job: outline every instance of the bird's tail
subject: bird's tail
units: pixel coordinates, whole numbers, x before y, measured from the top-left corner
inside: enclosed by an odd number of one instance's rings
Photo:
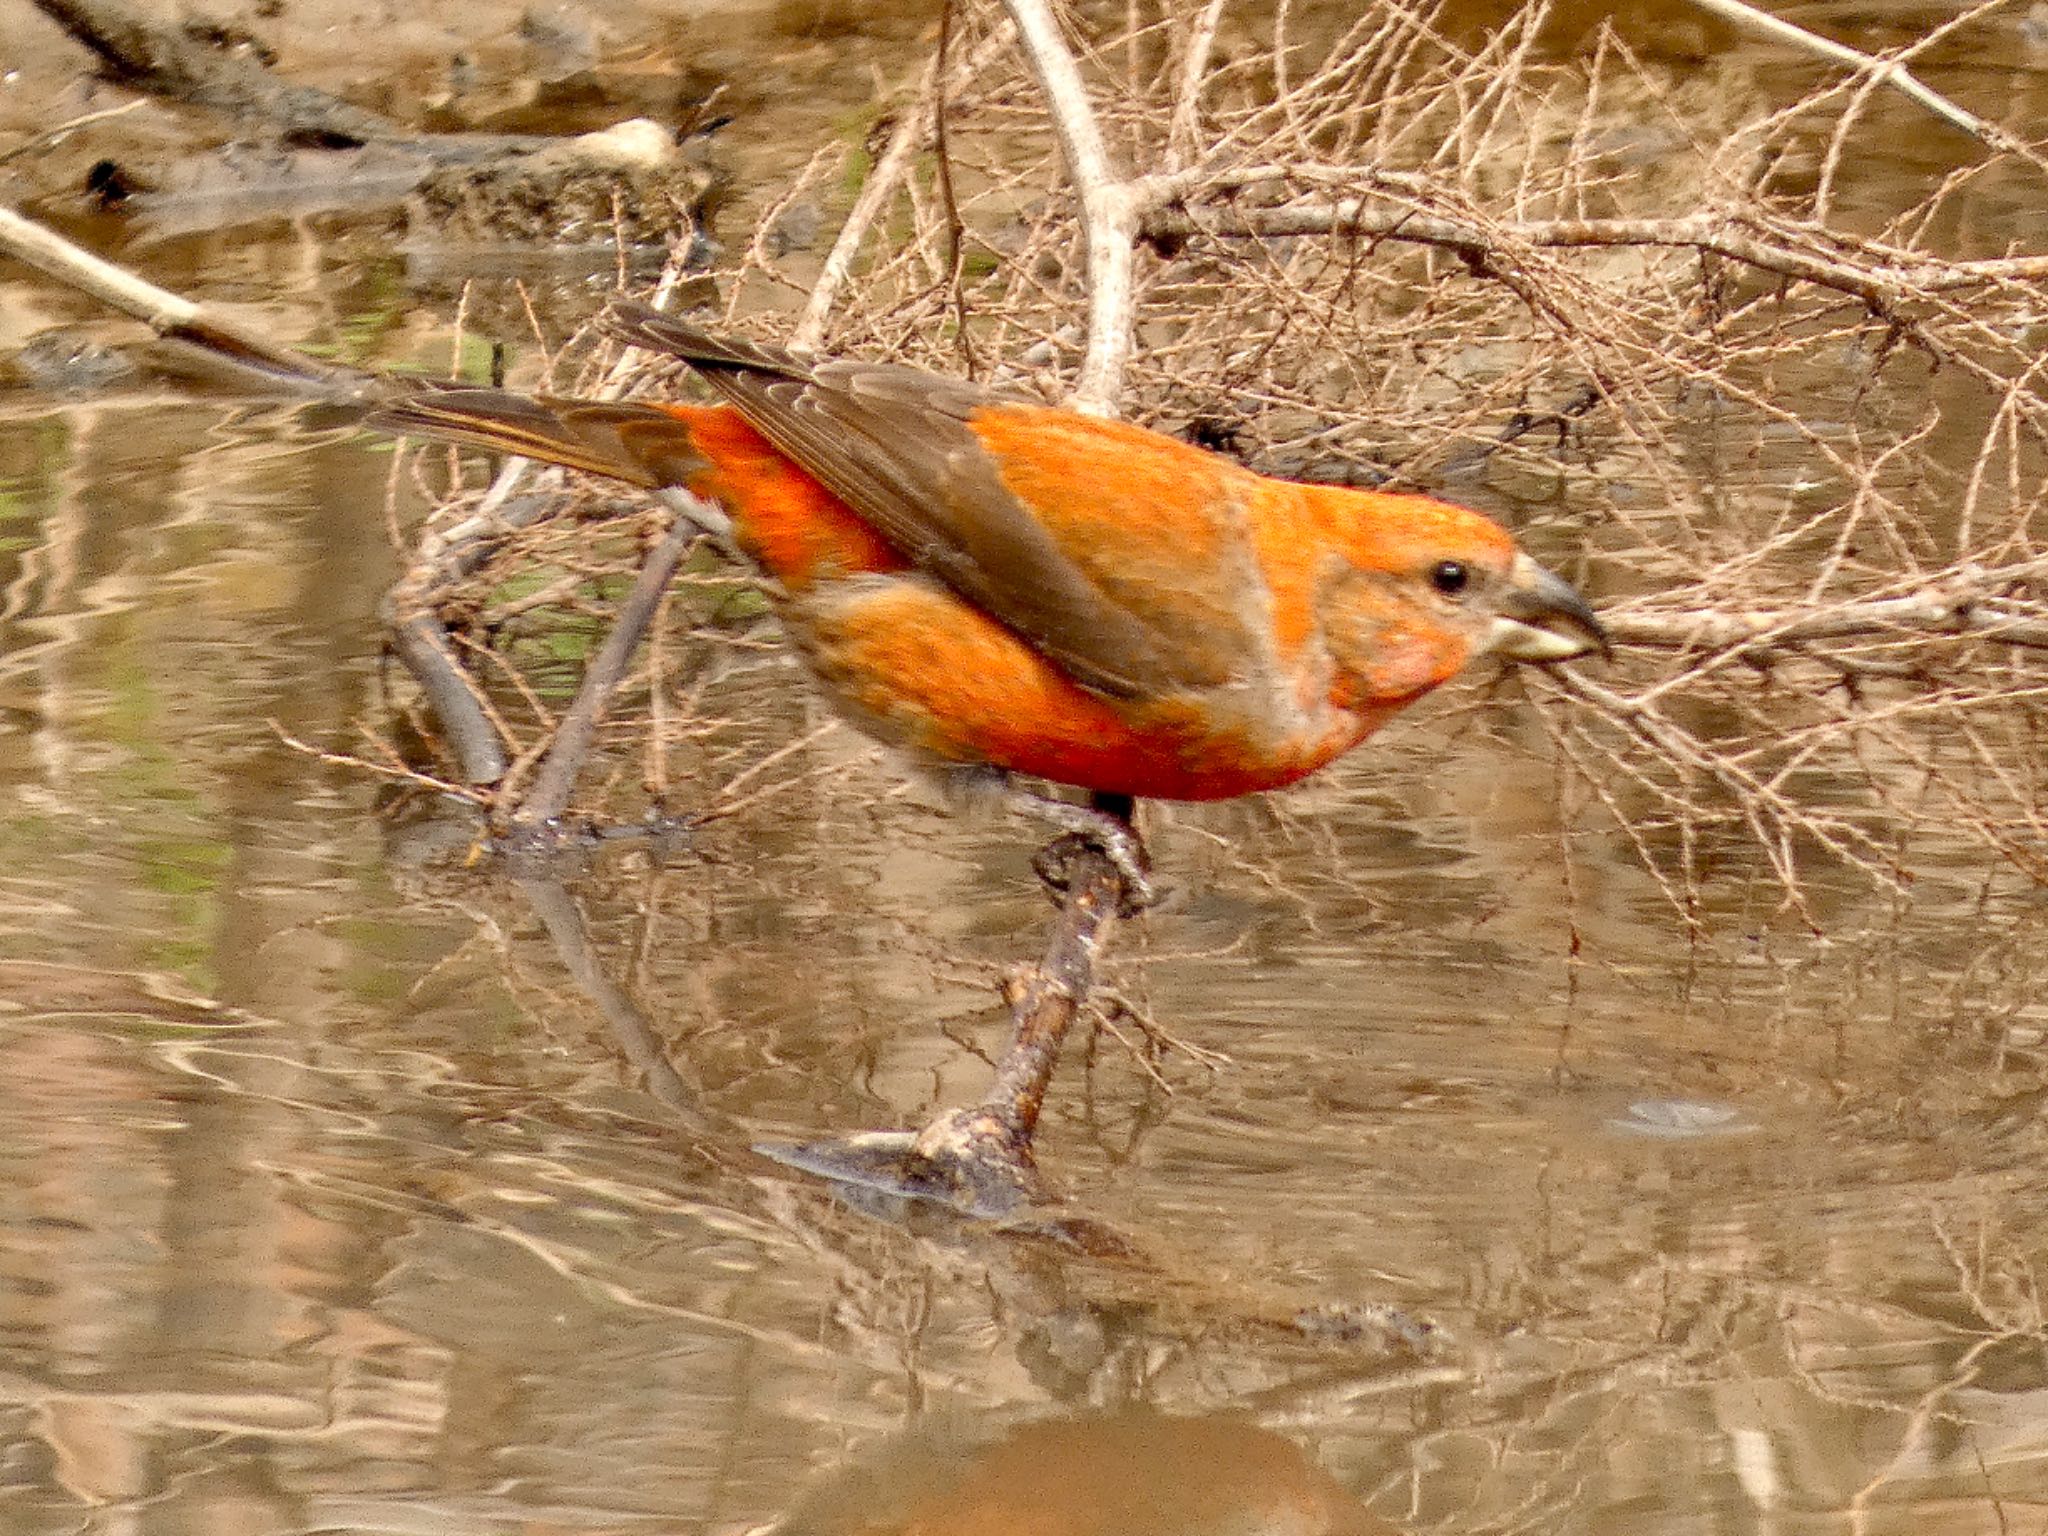
[[[375,429],[465,444],[559,464],[649,490],[685,486],[709,465],[691,428],[691,417],[702,409],[523,395],[493,388],[433,387],[380,405],[365,416],[365,424]]]
[[[541,396],[385,375],[330,362],[250,336],[204,314],[167,332],[188,354],[227,368],[246,386],[318,399],[358,414],[362,424],[376,430],[464,444],[565,466],[652,491],[685,488],[711,465],[694,426],[707,409]],[[701,372],[736,371],[804,376],[803,363],[775,349],[718,337],[643,304],[620,300],[604,318],[604,328],[619,340],[686,359]]]

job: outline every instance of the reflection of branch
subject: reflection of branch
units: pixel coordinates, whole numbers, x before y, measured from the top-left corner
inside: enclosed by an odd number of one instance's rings
[[[386,391],[387,383],[371,374],[322,361],[276,343],[88,251],[0,205],[0,250],[144,323],[166,340],[197,347],[206,356],[226,359],[291,392],[340,403],[361,403]],[[480,564],[489,547],[483,540],[436,538],[427,536],[411,570],[388,591],[381,610],[397,654],[421,685],[454,750],[462,779],[477,786],[495,783],[507,771],[506,743],[479,690],[454,654],[445,627],[435,613],[435,599],[442,586]]]
[[[649,1093],[699,1133],[715,1126],[701,1108],[698,1093],[677,1073],[642,1010],[610,976],[591,947],[584,918],[566,887],[553,876],[524,874],[515,881],[547,931],[571,976],[602,1013],[627,1061],[639,1073]]]
[[[1845,66],[1880,83],[1888,84],[1955,127],[1995,150],[2014,153],[2039,165],[2039,158],[2005,131],[1970,112],[1924,84],[1897,60],[1873,56],[1803,28],[1739,0],[1693,0],[1694,4],[1734,24]]]
[[[961,1223],[945,1227],[940,1243],[907,1249],[889,1244],[889,1286],[901,1278],[899,1264],[939,1260],[949,1274],[963,1261],[981,1271],[968,1293],[989,1289],[1000,1297],[1002,1324],[1024,1335],[1077,1304],[1148,1325],[1158,1317],[1220,1323],[1223,1336],[1274,1335],[1339,1351],[1347,1396],[1375,1395],[1425,1381],[1466,1379],[1466,1368],[1447,1363],[1406,1369],[1384,1357],[1388,1349],[1440,1357],[1454,1342],[1437,1322],[1387,1302],[1304,1292],[1252,1276],[1223,1276],[1174,1248],[1155,1251],[1142,1239],[1086,1218],[1047,1212],[1011,1227]],[[909,1137],[862,1137],[804,1148],[753,1146],[755,1129],[705,1105],[687,1062],[680,1071],[646,1013],[607,968],[573,892],[545,865],[515,871],[512,884],[525,896],[578,989],[597,1006],[626,1062],[689,1137],[690,1152],[712,1179],[693,1185],[692,1195],[707,1211],[786,1232],[858,1290],[877,1284],[870,1248],[849,1238],[846,1200],[802,1198],[803,1186],[763,1175],[774,1161],[836,1176],[855,1172],[863,1143],[890,1140],[900,1154]],[[1104,915],[1114,912],[1122,891],[1112,870],[1108,887],[1094,886],[1087,897]],[[900,1194],[901,1155],[865,1169]],[[1101,945],[1106,933],[1087,940],[1063,917],[1067,943]],[[1370,1364],[1355,1361],[1351,1346],[1363,1340],[1373,1346]],[[1072,864],[1076,892],[1097,876]],[[1046,977],[1026,974],[1018,988],[1044,987]],[[1088,977],[1068,971],[1066,985],[1085,989]],[[860,1206],[871,1214],[887,1214],[886,1207]]]

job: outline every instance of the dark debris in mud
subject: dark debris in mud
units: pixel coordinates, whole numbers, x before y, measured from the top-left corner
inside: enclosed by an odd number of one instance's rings
[[[411,239],[470,246],[591,244],[662,248],[703,229],[725,180],[703,136],[680,143],[662,126],[640,119],[530,154],[431,169],[417,185],[406,205]]]
[[[37,88],[55,104],[83,103],[74,132],[45,131],[34,144],[0,144],[13,161],[11,199],[48,218],[119,211],[149,238],[166,238],[324,212],[362,215],[397,209],[404,246],[533,251],[660,246],[701,236],[726,178],[716,161],[703,99],[716,89],[697,76],[650,94],[643,76],[629,72],[615,80],[592,69],[595,42],[587,36],[563,69],[559,21],[525,38],[526,63],[541,73],[522,90],[492,90],[475,60],[462,53],[440,61],[449,88],[412,97],[411,123],[287,76],[278,55],[250,27],[219,20],[201,29],[148,16],[114,0],[43,0],[39,5],[94,62],[94,73],[65,83],[50,69]],[[552,100],[566,90],[575,100],[560,111],[507,114],[507,98]],[[110,87],[144,94],[109,108]],[[564,123],[595,130],[564,134]]]

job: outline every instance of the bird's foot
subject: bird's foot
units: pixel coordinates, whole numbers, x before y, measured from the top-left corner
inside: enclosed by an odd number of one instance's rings
[[[1072,882],[1071,871],[1076,856],[1087,851],[1099,853],[1115,868],[1120,880],[1119,916],[1128,920],[1157,902],[1160,894],[1153,880],[1143,842],[1128,821],[1112,812],[1048,798],[1031,797],[1034,803],[1022,809],[1029,814],[1063,828],[1063,835],[1040,848],[1033,856],[1033,868],[1057,903],[1064,898]]]

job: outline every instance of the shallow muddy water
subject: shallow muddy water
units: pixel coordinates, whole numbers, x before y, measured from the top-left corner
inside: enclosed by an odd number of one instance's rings
[[[1049,1107],[1043,1158],[1082,1212],[1123,1237],[1113,1254],[840,1195],[752,1153],[754,1143],[913,1123],[980,1090],[1000,1038],[991,982],[1035,947],[1046,915],[1017,825],[920,808],[871,762],[675,848],[619,847],[544,873],[466,862],[459,816],[382,817],[378,783],[282,739],[349,748],[384,718],[377,603],[391,575],[385,449],[287,410],[182,393],[141,376],[75,399],[17,384],[0,401],[0,1532],[382,1533],[1378,1531],[2015,1533],[2048,1530],[2048,1330],[2035,1275],[2048,1254],[2048,1018],[2040,896],[1987,904],[1962,854],[1906,900],[1820,886],[1828,940],[1788,934],[1768,881],[1730,858],[1695,941],[1621,841],[1562,860],[1555,780],[1433,715],[1280,802],[1174,813],[1153,838],[1172,899],[1122,940],[1116,985],[1221,1066],[1169,1051],[1153,1077],[1108,1033],[1074,1041]],[[428,356],[446,316],[412,311],[405,266],[282,222],[128,253],[173,289],[252,303],[290,340],[363,336],[377,357]],[[5,342],[86,308],[0,268]],[[786,668],[750,685],[767,742],[807,728],[807,695]],[[2024,222],[2019,192],[1988,185],[1965,240],[1996,247]],[[2044,100],[2016,31],[2013,100]],[[1902,133],[1900,176],[1922,176],[1930,136]],[[763,74],[814,57],[775,32]],[[1933,78],[1960,91],[1989,67],[1966,59]]]

